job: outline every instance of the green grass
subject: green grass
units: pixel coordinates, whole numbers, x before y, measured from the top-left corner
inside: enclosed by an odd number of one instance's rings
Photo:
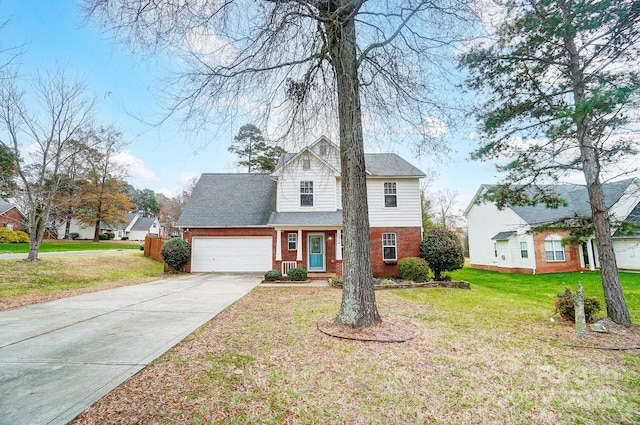
[[[39,262],[27,262],[19,260],[0,260],[0,308],[12,307],[46,299],[59,298],[66,295],[70,295],[68,291],[91,291],[116,286],[130,285],[163,277],[163,263],[151,260],[140,253],[119,252],[115,251],[107,253],[57,257],[43,257]]]
[[[53,252],[76,251],[99,250],[139,249],[140,241],[101,241],[97,242],[89,241],[64,241],[44,240],[40,247],[39,252]],[[0,254],[19,253],[29,253],[29,244],[25,243],[19,244],[6,244],[0,243]]]
[[[473,269],[466,267],[464,269],[451,273],[452,279],[472,282],[472,292],[479,291],[498,302],[529,308],[534,308],[542,314],[541,308],[546,312],[549,305],[553,306],[557,294],[563,292],[565,288],[569,287],[575,292],[578,280],[582,283],[586,296],[595,298],[601,302],[603,309],[599,315],[606,316],[603,291],[599,272],[585,272],[557,273],[536,275],[512,274]],[[640,322],[640,273],[620,272],[620,280],[624,295],[630,312],[631,318],[634,323]]]

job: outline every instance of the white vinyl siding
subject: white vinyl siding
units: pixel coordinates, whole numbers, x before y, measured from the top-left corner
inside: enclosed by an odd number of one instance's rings
[[[532,270],[536,268],[534,250],[530,248],[528,258],[521,258],[520,243],[526,241],[528,247],[533,247],[533,236],[525,232],[530,228],[523,219],[510,209],[498,210],[494,204],[488,203],[481,203],[471,207],[467,214],[470,264],[505,267],[513,267]],[[497,257],[495,251],[499,244],[492,238],[499,233],[514,230],[519,234],[511,237],[504,245],[499,247]],[[501,259],[504,254],[505,260]]]
[[[303,157],[289,164],[278,177],[277,200],[277,204],[276,208],[278,212],[313,211],[334,211],[340,208],[336,204],[337,197],[336,190],[336,175],[334,171],[318,160],[314,156],[309,156],[311,168],[308,170],[303,169]],[[313,181],[313,206],[301,206],[301,182],[306,181]]]
[[[385,207],[384,182],[390,183],[388,179],[374,178],[367,178],[367,185],[370,226],[375,227],[389,227],[393,226],[412,227],[421,227],[422,223],[420,196],[419,179],[415,178],[399,179],[395,180],[396,186],[396,197],[398,208],[393,208]]]
[[[615,251],[617,264],[620,269],[635,270],[640,270],[640,237],[633,238],[615,238],[613,241],[613,246]]]

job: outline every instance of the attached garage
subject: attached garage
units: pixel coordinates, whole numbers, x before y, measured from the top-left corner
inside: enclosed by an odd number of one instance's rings
[[[192,237],[192,249],[191,272],[266,272],[272,268],[272,237],[256,236],[226,236],[222,237]]]

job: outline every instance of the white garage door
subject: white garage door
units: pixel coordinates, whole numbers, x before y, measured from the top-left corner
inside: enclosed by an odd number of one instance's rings
[[[272,269],[272,237],[192,237],[192,272],[265,272]]]

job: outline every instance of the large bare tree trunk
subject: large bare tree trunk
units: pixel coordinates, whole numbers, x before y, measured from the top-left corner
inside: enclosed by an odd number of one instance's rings
[[[343,260],[344,277],[342,302],[337,319],[342,324],[355,327],[373,327],[381,321],[376,305],[371,262],[368,209],[366,183],[366,174],[357,64],[355,21],[350,17],[341,22],[340,18],[324,25],[331,44],[331,59],[337,78],[338,105],[340,133],[340,146],[342,181],[342,199],[344,232],[343,245],[345,250]]]

